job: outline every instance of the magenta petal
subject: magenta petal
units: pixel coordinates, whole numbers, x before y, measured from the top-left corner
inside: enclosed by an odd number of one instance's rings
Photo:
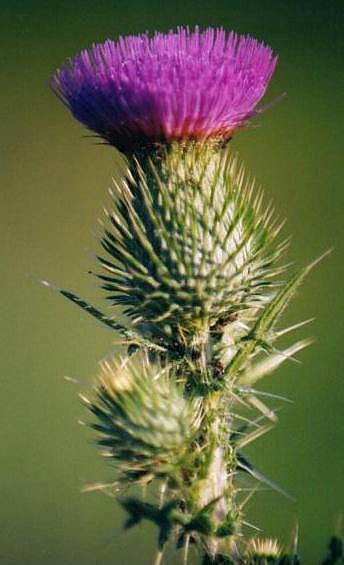
[[[211,137],[226,138],[256,112],[255,108],[265,92],[278,59],[269,47],[249,37],[210,28],[202,32],[196,27],[194,32],[185,27],[165,34],[157,32],[151,38],[146,34],[121,38],[116,42],[109,40],[102,44],[95,45],[88,51],[83,51],[55,73],[51,81],[51,87],[70,109],[75,118],[109,142],[123,150],[127,150],[139,144],[182,139],[205,139]]]

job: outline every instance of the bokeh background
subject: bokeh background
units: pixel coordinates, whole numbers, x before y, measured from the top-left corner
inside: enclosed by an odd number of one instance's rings
[[[342,0],[296,1],[268,0],[176,0],[167,3],[160,0],[77,0],[67,1],[3,0],[1,7],[1,219],[1,450],[0,563],[5,565],[150,564],[154,550],[155,530],[146,524],[123,535],[121,528],[124,516],[115,501],[99,493],[81,494],[80,489],[88,482],[111,479],[112,473],[91,444],[91,434],[76,422],[85,415],[77,394],[91,385],[98,361],[113,348],[113,335],[67,301],[37,283],[40,276],[98,302],[100,297],[94,278],[87,274],[99,246],[94,236],[111,177],[118,164],[115,150],[94,143],[46,87],[49,76],[66,58],[95,41],[155,29],[166,30],[180,24],[220,25],[267,41],[281,57],[267,100],[286,90],[287,98],[258,119],[256,128],[238,133],[233,144],[283,216],[288,217],[287,229],[293,236],[290,258],[302,265],[333,245],[335,253],[315,270],[289,309],[285,323],[317,315],[314,324],[301,333],[318,336],[318,343],[300,355],[302,366],[291,363],[265,382],[266,388],[296,400],[282,412],[279,426],[250,450],[257,467],[295,496],[295,504],[270,491],[258,494],[249,508],[248,519],[260,525],[266,533],[286,541],[297,520],[300,525],[300,549],[306,565],[318,563],[343,505],[343,206],[343,61],[344,13]],[[168,562],[177,563],[179,558],[171,551]],[[65,375],[78,382],[66,382]]]

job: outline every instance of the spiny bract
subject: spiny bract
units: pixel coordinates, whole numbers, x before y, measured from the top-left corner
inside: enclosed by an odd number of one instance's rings
[[[154,477],[172,476],[187,448],[191,443],[196,431],[199,411],[199,404],[195,401],[185,399],[173,381],[168,378],[167,371],[157,367],[150,367],[145,357],[107,361],[103,361],[100,366],[100,371],[93,398],[82,397],[90,411],[97,417],[97,422],[92,422],[92,427],[101,433],[98,443],[102,448],[104,454],[114,460],[120,473],[127,479],[145,481],[150,480]]]
[[[271,207],[263,208],[261,191],[256,189],[253,181],[245,178],[244,171],[235,157],[211,144],[192,144],[185,146],[175,145],[149,164],[143,159],[135,159],[136,173],[128,172],[128,178],[116,183],[113,193],[113,209],[108,211],[108,222],[103,239],[103,246],[108,255],[100,260],[106,273],[100,275],[111,303],[124,305],[124,313],[130,317],[135,327],[147,337],[157,339],[164,343],[188,344],[195,334],[215,330],[251,309],[263,307],[275,291],[274,277],[282,271],[276,264],[286,246],[286,242],[278,243],[276,239],[282,224],[274,219]]]

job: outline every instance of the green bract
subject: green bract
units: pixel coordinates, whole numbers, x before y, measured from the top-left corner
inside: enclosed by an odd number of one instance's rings
[[[113,192],[113,207],[108,210],[108,220],[102,245],[107,253],[101,260],[105,273],[101,275],[111,303],[123,305],[124,311],[131,319],[136,330],[144,336],[168,348],[189,347],[197,333],[216,332],[236,318],[245,317],[249,310],[264,306],[276,289],[276,277],[281,271],[278,262],[287,243],[275,240],[282,224],[273,218],[273,209],[263,206],[261,190],[256,190],[254,182],[247,178],[237,159],[215,144],[192,144],[174,144],[167,149],[162,149],[155,158],[135,157],[126,179],[115,184]]]
[[[199,402],[186,400],[174,382],[168,378],[166,370],[150,367],[142,356],[140,360],[127,358],[120,361],[102,361],[100,373],[93,397],[83,399],[90,410],[97,417],[97,422],[90,425],[100,433],[98,444],[102,447],[104,455],[113,459],[123,478],[131,480],[147,481],[153,478],[177,475],[180,463],[196,435],[200,407]]]

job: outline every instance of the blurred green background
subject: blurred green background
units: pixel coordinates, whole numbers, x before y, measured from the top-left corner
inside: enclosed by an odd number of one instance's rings
[[[1,523],[0,563],[22,565],[150,564],[154,549],[155,531],[146,525],[124,534],[120,531],[124,516],[114,501],[99,493],[81,494],[80,489],[87,482],[111,479],[112,473],[91,445],[91,434],[76,421],[85,415],[76,395],[91,385],[98,361],[113,348],[113,335],[67,301],[36,283],[40,276],[98,302],[100,295],[93,277],[86,274],[99,247],[94,235],[117,158],[114,149],[94,144],[47,88],[48,77],[66,58],[95,41],[155,29],[166,30],[180,24],[219,25],[255,36],[269,43],[281,58],[267,100],[285,90],[289,96],[259,119],[256,128],[238,133],[233,144],[274,202],[281,215],[288,218],[287,229],[293,236],[290,258],[302,265],[332,245],[336,252],[316,269],[288,310],[285,323],[316,315],[314,325],[300,333],[318,336],[318,343],[300,355],[304,365],[288,364],[263,386],[296,400],[282,412],[280,425],[250,450],[259,469],[296,496],[295,504],[272,492],[259,493],[249,507],[248,520],[259,524],[266,534],[286,539],[298,519],[300,526],[300,548],[306,565],[317,564],[343,505],[343,225],[343,59],[344,13],[342,1],[220,0],[188,1],[91,0],[55,1],[13,0],[1,3],[1,175],[2,318],[1,359]],[[76,385],[65,382],[65,375],[78,379]],[[179,562],[172,551],[168,563]]]

